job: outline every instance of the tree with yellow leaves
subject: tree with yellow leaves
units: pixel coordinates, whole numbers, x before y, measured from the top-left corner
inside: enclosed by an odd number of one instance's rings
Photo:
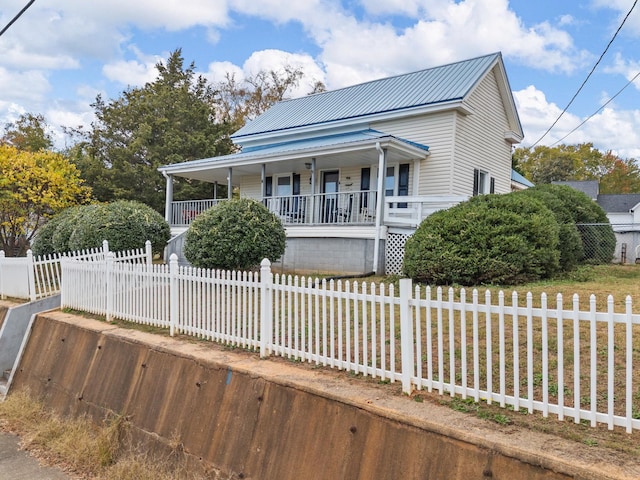
[[[61,154],[44,150],[35,152],[17,149],[8,145],[0,145],[0,249],[4,250],[6,256],[19,256],[25,253],[38,230],[51,216],[67,207],[88,202],[90,198],[90,189],[84,185],[77,168]]]

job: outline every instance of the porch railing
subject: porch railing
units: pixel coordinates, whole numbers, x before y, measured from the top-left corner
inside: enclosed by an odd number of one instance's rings
[[[322,224],[341,224],[345,225],[354,224],[370,225],[375,223],[376,192],[370,191],[357,191],[353,192],[325,193],[324,194],[270,197],[263,199],[266,207],[280,217],[284,224],[307,224],[311,225]]]
[[[206,199],[204,200],[198,200],[176,201],[172,201],[172,209],[169,223],[173,226],[188,226],[196,216],[220,202],[226,199]]]
[[[449,208],[468,199],[466,196],[437,196],[389,196],[385,198],[384,218],[383,219],[385,225],[412,227],[416,227],[428,216],[437,211]]]
[[[277,196],[267,197],[261,200],[267,208],[280,217],[285,225],[320,225],[324,224],[343,225],[375,225],[377,191],[353,191],[310,195]],[[387,225],[410,227],[417,227],[427,216],[436,211],[454,206],[468,198],[464,196],[390,196],[385,198],[385,203],[383,223]],[[188,226],[196,216],[224,199],[212,200],[172,201],[171,226]]]
[[[352,192],[328,193],[322,194],[265,197],[262,201],[268,209],[280,217],[285,225],[300,224],[348,224],[373,225],[375,221],[376,191],[356,191]],[[206,200],[176,201],[172,202],[171,226],[188,226],[197,215],[212,207],[224,199],[217,200]]]

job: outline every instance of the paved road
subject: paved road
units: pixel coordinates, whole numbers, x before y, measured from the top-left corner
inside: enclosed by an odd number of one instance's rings
[[[37,460],[28,453],[18,448],[19,437],[5,432],[0,432],[0,479],[5,480],[68,480],[72,478],[60,470],[53,468],[41,466]]]

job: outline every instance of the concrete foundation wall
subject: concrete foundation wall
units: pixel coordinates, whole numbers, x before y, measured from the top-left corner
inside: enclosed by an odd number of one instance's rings
[[[323,479],[504,479],[541,480],[576,478],[633,478],[620,475],[622,465],[602,476],[588,474],[597,461],[574,465],[568,459],[573,444],[544,435],[536,441],[536,434],[493,426],[478,419],[429,402],[420,403],[336,371],[325,372],[280,360],[261,360],[254,354],[224,350],[207,343],[197,343],[131,330],[59,312],[37,317],[12,388],[27,388],[60,413],[76,415],[87,413],[100,420],[109,412],[128,415],[138,436],[151,449],[178,439],[193,462],[222,471],[222,477],[266,480]]]
[[[274,271],[282,270],[288,272],[292,271],[302,273],[308,272],[315,273],[361,274],[373,272],[374,240],[357,238],[326,238],[287,238],[285,253],[279,262],[274,263]],[[380,240],[379,260],[378,264],[380,269],[384,269],[384,241]]]

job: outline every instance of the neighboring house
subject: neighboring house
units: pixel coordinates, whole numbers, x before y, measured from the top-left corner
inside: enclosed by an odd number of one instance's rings
[[[586,194],[598,204],[605,212],[613,230],[616,235],[616,249],[614,253],[614,261],[621,263],[640,263],[640,194],[599,194],[599,183],[596,179],[590,181],[558,181],[552,183],[570,186]]]
[[[449,207],[474,195],[488,193],[509,193],[512,189],[511,153],[513,145],[521,141],[523,134],[500,52],[477,58],[290,100],[279,102],[235,133],[231,138],[241,149],[240,153],[164,166],[159,169],[167,179],[166,216],[175,236],[169,247],[179,251],[183,235],[194,216],[221,200],[189,201],[172,201],[172,179],[176,176],[226,184],[229,191],[261,201],[282,219],[287,233],[287,249],[277,268],[299,272],[398,273],[401,268],[405,240],[429,213]]]

